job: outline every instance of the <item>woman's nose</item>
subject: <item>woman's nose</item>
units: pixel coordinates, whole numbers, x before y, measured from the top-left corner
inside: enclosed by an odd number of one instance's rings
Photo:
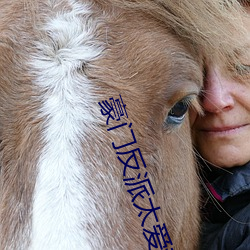
[[[231,83],[230,80],[225,77],[218,67],[210,67],[207,71],[207,72],[204,84],[204,88],[202,94],[201,103],[205,112],[214,113],[218,113],[227,111],[233,108],[234,104],[234,99],[232,93]]]

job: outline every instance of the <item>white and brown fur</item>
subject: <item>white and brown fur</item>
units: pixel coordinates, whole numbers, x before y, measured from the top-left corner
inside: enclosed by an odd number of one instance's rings
[[[205,32],[210,32],[209,26],[201,36],[203,23],[191,30],[192,22],[188,23],[181,34],[173,18],[183,18],[171,10],[174,1],[145,1],[145,7],[136,1],[120,1],[81,1],[67,0],[5,1],[1,0],[0,5],[0,139],[1,165],[0,188],[0,250],[76,249],[83,250],[101,249],[106,250],[138,250],[147,249],[147,243],[142,234],[141,221],[122,180],[122,167],[111,145],[113,141],[118,145],[122,145],[131,138],[130,130],[119,133],[115,131],[107,132],[106,120],[101,114],[97,102],[121,95],[127,106],[128,120],[133,123],[133,129],[140,149],[147,165],[148,174],[155,192],[153,199],[154,204],[162,208],[158,214],[160,223],[165,223],[172,239],[174,250],[193,249],[197,248],[199,219],[198,208],[199,190],[191,143],[189,123],[187,117],[181,126],[167,126],[166,121],[167,114],[173,105],[183,98],[190,95],[198,95],[203,79],[203,58],[217,46],[215,40],[216,34],[211,34],[211,42]],[[155,223],[154,218],[148,218],[146,226],[151,228]],[[141,198],[140,205],[147,207],[147,201]],[[182,1],[192,5],[194,1]],[[171,12],[173,17],[167,19]],[[203,50],[204,43],[208,48]],[[203,7],[200,0],[198,6]],[[127,150],[135,148],[131,145]]]

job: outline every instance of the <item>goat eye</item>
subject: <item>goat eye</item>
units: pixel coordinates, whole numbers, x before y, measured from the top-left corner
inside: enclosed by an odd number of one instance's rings
[[[189,104],[189,98],[185,98],[175,104],[171,109],[169,112],[166,120],[167,124],[174,125],[178,125],[182,123],[188,110]]]

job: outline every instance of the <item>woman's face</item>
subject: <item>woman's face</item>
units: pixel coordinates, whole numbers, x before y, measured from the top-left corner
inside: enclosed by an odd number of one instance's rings
[[[203,158],[216,165],[222,167],[232,167],[242,165],[250,161],[250,72],[245,78],[244,83],[236,79],[231,79],[227,77],[227,72],[217,65],[211,63],[207,69],[206,80],[204,84],[204,91],[202,91],[201,104],[205,112],[205,116],[197,116],[191,113],[191,121],[194,121],[192,127],[192,133],[195,146]],[[245,28],[249,31],[249,40],[245,43],[246,50],[242,63],[246,65],[250,65],[250,16],[248,19],[244,19]]]

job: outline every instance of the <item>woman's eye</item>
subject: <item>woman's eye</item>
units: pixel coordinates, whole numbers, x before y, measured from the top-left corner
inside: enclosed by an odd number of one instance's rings
[[[188,110],[190,100],[189,98],[185,98],[178,102],[173,106],[169,112],[166,120],[167,124],[174,125],[178,125],[182,123]]]

